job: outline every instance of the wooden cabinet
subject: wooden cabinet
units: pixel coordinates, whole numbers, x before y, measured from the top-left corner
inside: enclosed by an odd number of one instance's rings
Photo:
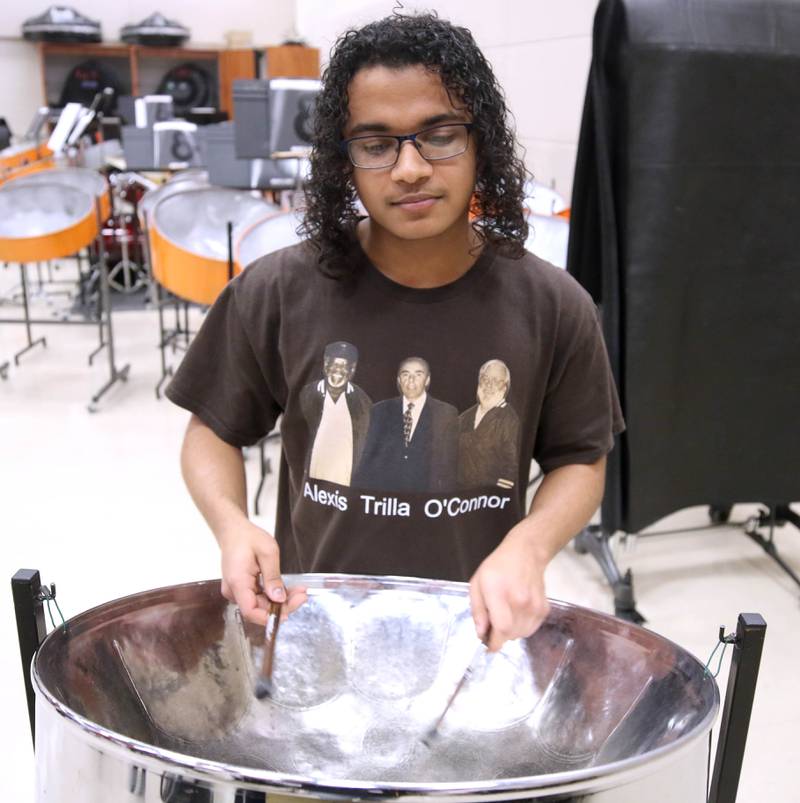
[[[44,98],[47,105],[58,106],[64,82],[74,67],[90,59],[113,72],[119,87],[119,93],[137,96],[155,93],[163,77],[171,68],[188,63],[194,64],[209,76],[210,96],[207,104],[231,113],[230,82],[237,78],[253,78],[256,73],[256,60],[253,51],[229,51],[210,48],[166,48],[119,44],[87,44],[41,43],[39,47]]]
[[[93,60],[112,71],[119,86],[119,93],[137,96],[155,93],[162,78],[170,68],[187,63],[195,64],[210,75],[212,87],[212,104],[231,115],[233,110],[232,85],[234,80],[256,78],[260,72],[266,77],[319,77],[319,50],[291,44],[261,49],[219,49],[211,47],[150,47],[120,43],[77,44],[63,43],[39,43],[43,98],[46,105],[58,106],[65,81],[72,70],[84,61]],[[259,71],[258,60],[264,58],[264,66]]]
[[[268,78],[288,77],[307,78],[318,78],[320,74],[320,57],[318,49],[297,45],[281,45],[283,46],[267,47],[264,51],[266,69],[265,73]]]

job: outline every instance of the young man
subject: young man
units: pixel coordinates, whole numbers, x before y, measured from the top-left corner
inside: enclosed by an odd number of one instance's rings
[[[218,540],[222,555],[222,590],[252,621],[264,624],[269,600],[286,601],[289,612],[305,601],[304,588],[285,588],[280,572],[341,572],[419,576],[469,581],[472,612],[479,636],[490,633],[490,649],[534,632],[548,612],[542,576],[549,561],[587,521],[602,499],[606,455],[623,423],[592,301],[567,274],[523,251],[527,231],[522,206],[525,170],[517,155],[501,90],[469,32],[429,15],[390,17],[345,34],[333,50],[316,109],[316,133],[304,228],[308,241],[260,259],[229,285],[212,308],[167,393],[171,399],[192,412],[183,447],[182,466],[189,490]],[[413,355],[426,380],[436,377],[436,398],[462,414],[475,405],[475,375],[483,365],[502,363],[514,382],[504,400],[519,416],[518,460],[502,488],[496,483],[448,492],[437,491],[435,477],[421,490],[383,491],[313,479],[307,469],[314,442],[300,402],[304,388],[317,380],[320,360],[331,342],[350,343],[358,352],[359,386],[376,408],[397,394],[397,369]],[[275,539],[248,520],[241,448],[268,434],[280,414],[283,451]],[[526,516],[524,506],[531,456],[546,474]],[[396,442],[399,461],[414,437]],[[358,197],[369,214],[361,220],[355,205]]]

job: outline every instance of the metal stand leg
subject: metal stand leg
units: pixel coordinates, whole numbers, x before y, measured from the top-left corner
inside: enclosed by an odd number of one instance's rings
[[[173,373],[172,367],[167,365],[166,352],[168,341],[164,323],[164,301],[161,287],[159,283],[155,281],[156,305],[158,311],[159,331],[159,346],[161,365],[161,377],[155,388],[155,392],[156,398],[160,400],[161,396],[161,388],[164,383]]]
[[[734,648],[720,727],[715,764],[707,803],[735,803],[759,669],[767,622],[758,614],[744,613],[738,617],[736,636],[732,639]]]
[[[118,381],[127,381],[130,366],[126,364],[122,369],[117,369],[115,359],[111,300],[105,249],[102,236],[102,219],[99,203],[96,199],[96,210],[99,234],[98,241],[100,276],[100,295],[102,302],[100,319],[102,328],[103,316],[103,310],[105,315],[109,361],[109,380],[93,395],[88,408],[89,412],[97,412],[97,403],[104,394]]]
[[[599,525],[590,525],[582,530],[575,538],[575,550],[581,554],[590,553],[599,564],[614,593],[615,616],[637,624],[643,624],[646,620],[636,609],[633,587],[632,573],[629,568],[623,577],[610,550],[610,534],[604,533]]]
[[[43,336],[35,340],[32,337],[30,316],[26,266],[20,262],[20,271],[26,333],[27,339],[27,345],[21,350],[14,355],[14,362],[17,367],[21,356],[32,349],[39,344],[46,348],[46,340]]]
[[[26,693],[31,731],[35,742],[35,696],[30,673],[31,663],[35,654],[46,635],[46,628],[39,570],[20,570],[13,577],[11,582],[16,618],[21,661]]]
[[[786,504],[770,505],[769,507],[747,521],[744,528],[746,534],[765,551],[798,586],[800,586],[800,577],[781,557],[774,542],[774,531],[776,526],[781,527],[788,523],[800,529],[800,517]],[[762,527],[769,527],[767,538],[757,531]]]

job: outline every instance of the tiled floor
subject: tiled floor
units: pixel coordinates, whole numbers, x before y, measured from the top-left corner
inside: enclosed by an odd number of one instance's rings
[[[39,568],[46,582],[56,581],[62,610],[68,617],[96,604],[142,589],[219,575],[217,549],[183,487],[178,468],[178,452],[186,415],[166,401],[156,401],[154,387],[159,377],[156,313],[139,311],[115,315],[119,362],[132,365],[129,381],[110,390],[96,414],[87,413],[87,401],[106,379],[106,360],[89,369],[85,359],[96,344],[96,330],[84,327],[42,327],[36,331],[48,337],[48,348],[31,351],[0,385],[0,520],[2,524],[2,577],[9,578],[19,567]],[[788,803],[799,800],[792,759],[797,759],[796,729],[800,727],[800,702],[796,678],[800,657],[798,589],[759,548],[733,527],[641,539],[617,550],[620,564],[634,569],[639,606],[650,627],[682,645],[705,661],[714,645],[719,624],[733,630],[739,611],[760,611],[769,627],[739,794],[740,803]],[[10,594],[0,594],[0,705],[5,723],[0,732],[3,799],[18,803],[31,803],[34,768]],[[549,596],[610,611],[610,593],[594,560],[566,548],[547,571]],[[24,344],[24,328],[0,324],[0,364]],[[788,527],[777,533],[777,542],[787,560],[800,570],[800,533]],[[692,508],[655,525],[654,530],[705,524],[706,510]],[[264,488],[262,522],[267,526],[274,516],[275,477]],[[17,270],[0,270],[0,296],[14,286]],[[247,455],[251,494],[259,475],[256,451]],[[753,508],[736,507],[733,518],[742,520]],[[52,309],[39,300],[36,314],[49,315]],[[728,659],[718,680],[724,694]],[[12,307],[1,305],[0,317],[15,313]]]

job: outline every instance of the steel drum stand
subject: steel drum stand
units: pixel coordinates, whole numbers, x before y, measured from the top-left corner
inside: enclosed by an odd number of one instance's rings
[[[100,272],[100,345],[89,357],[90,366],[94,357],[106,346],[108,350],[109,364],[109,380],[92,396],[87,408],[90,413],[99,411],[97,405],[102,396],[118,381],[127,381],[130,365],[127,364],[119,370],[116,365],[112,319],[112,303],[110,294],[109,275],[105,248],[103,240],[102,218],[100,201],[96,198],[95,205],[98,227],[98,256]],[[105,312],[105,333],[107,337],[105,340],[103,324]]]
[[[719,736],[713,772],[710,776],[710,784],[707,803],[735,803],[736,799],[757,683],[767,622],[757,613],[741,613],[738,617],[736,633],[725,637],[723,628],[719,628],[719,641],[733,646],[728,682],[719,727]],[[55,599],[55,583],[48,587],[41,584],[39,570],[21,569],[11,579],[21,661],[27,701],[30,726],[35,745],[35,694],[31,678],[31,665],[36,652],[46,636],[44,601]],[[164,778],[169,784],[181,781],[165,774]],[[169,796],[162,799],[179,801],[185,798]],[[710,759],[710,737],[709,733],[709,763]],[[185,792],[196,791],[190,787]],[[184,799],[196,799],[193,795]]]
[[[767,505],[756,514],[741,522],[729,522],[731,506],[713,505],[709,507],[710,524],[703,526],[660,531],[643,534],[622,534],[622,539],[646,537],[696,531],[704,531],[724,526],[739,527],[752,540],[800,587],[800,577],[779,553],[774,541],[774,529],[789,524],[800,530],[800,516],[791,509],[788,503]],[[590,553],[597,561],[612,589],[614,600],[615,616],[641,625],[646,620],[637,609],[633,589],[633,575],[629,568],[623,576],[610,549],[611,533],[604,532],[602,525],[588,525],[573,540],[574,550],[580,554]],[[758,531],[762,528],[770,528],[766,537]]]

